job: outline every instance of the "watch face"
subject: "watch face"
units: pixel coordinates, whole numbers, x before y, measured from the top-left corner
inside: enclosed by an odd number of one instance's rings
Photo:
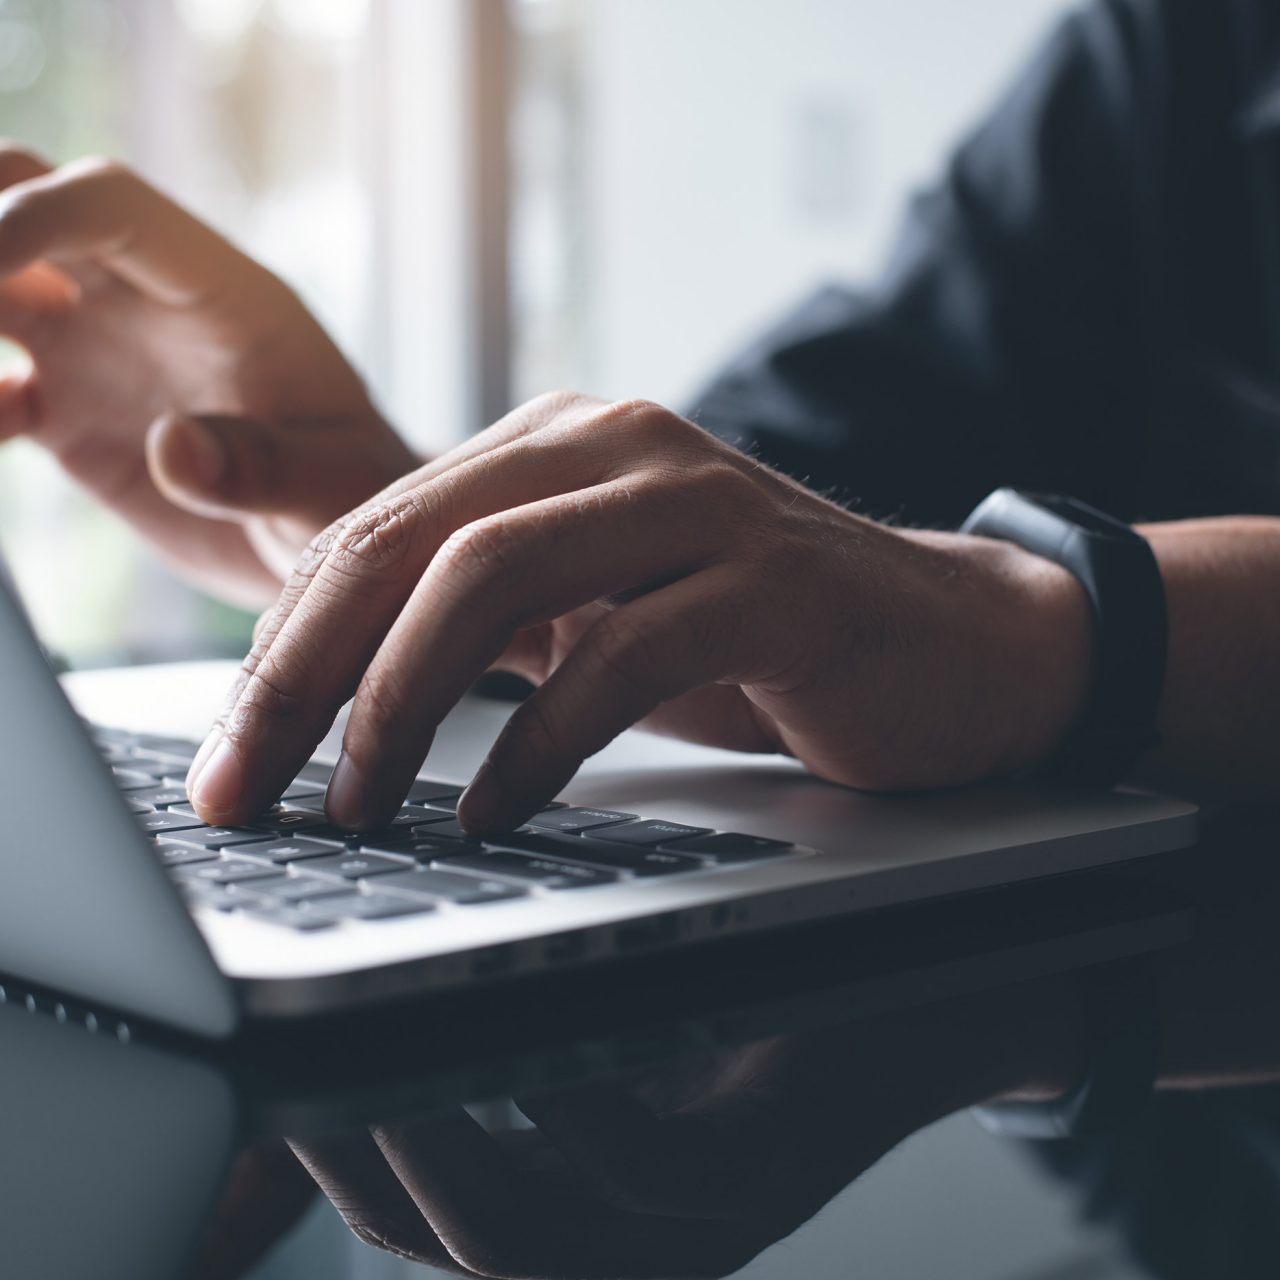
[[[1093,507],[1078,500],[1064,496],[1035,494],[1027,496],[1039,505],[1062,518],[1082,527],[1091,533],[1109,537],[1124,536],[1134,536],[1131,528],[1126,524],[1107,515]]]

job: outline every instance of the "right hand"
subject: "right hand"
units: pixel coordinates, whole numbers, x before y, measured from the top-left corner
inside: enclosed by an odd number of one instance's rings
[[[288,569],[311,538],[335,519],[419,463],[378,412],[358,376],[300,301],[282,282],[127,169],[111,161],[83,160],[58,169],[18,147],[0,145],[0,333],[26,348],[32,368],[0,375],[0,439],[26,435],[50,450],[71,476],[130,522],[188,577],[239,604],[262,604],[274,598]]]

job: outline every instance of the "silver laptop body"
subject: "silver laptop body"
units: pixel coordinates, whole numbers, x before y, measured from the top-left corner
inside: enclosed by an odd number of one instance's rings
[[[428,914],[342,924],[302,933],[234,911],[187,908],[46,661],[15,594],[0,578],[0,796],[8,825],[0,871],[0,972],[205,1036],[226,1037],[246,1018],[283,1018],[346,1010],[382,1001],[843,915],[855,929],[859,912],[1144,857],[1186,846],[1196,838],[1196,809],[1185,802],[1130,792],[1103,793],[1003,784],[925,795],[870,796],[819,782],[791,759],[742,756],[631,731],[587,763],[564,797],[569,803],[788,842],[794,849],[763,861],[640,880],[624,874],[611,883],[569,890],[531,889],[524,897],[481,905],[440,904]],[[468,781],[510,710],[504,704],[468,697],[442,725],[422,775],[459,783]],[[336,756],[340,725],[317,753],[320,760]]]

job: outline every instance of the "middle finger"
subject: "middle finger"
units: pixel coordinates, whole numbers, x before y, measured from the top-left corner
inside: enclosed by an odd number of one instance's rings
[[[194,763],[187,782],[195,805],[207,821],[225,824],[247,821],[267,808],[296,775],[348,699],[423,572],[451,532],[494,513],[597,483],[631,464],[625,444],[611,454],[583,451],[575,431],[552,429],[521,438],[473,458],[422,485],[366,507],[321,537],[302,561],[242,667],[223,714]]]

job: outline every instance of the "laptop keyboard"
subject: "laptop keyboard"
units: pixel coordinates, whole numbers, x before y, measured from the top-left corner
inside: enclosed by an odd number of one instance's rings
[[[706,873],[795,854],[794,844],[738,832],[720,832],[626,812],[553,803],[515,832],[480,837],[464,830],[455,818],[460,786],[421,778],[415,781],[401,809],[383,831],[351,835],[328,822],[322,806],[332,766],[311,762],[285,791],[277,805],[245,828],[212,827],[199,820],[186,795],[185,776],[198,746],[184,740],[88,726],[128,804],[184,898],[191,905],[233,912],[308,933],[356,921],[376,921],[430,913],[443,907],[474,907],[623,882]]]

